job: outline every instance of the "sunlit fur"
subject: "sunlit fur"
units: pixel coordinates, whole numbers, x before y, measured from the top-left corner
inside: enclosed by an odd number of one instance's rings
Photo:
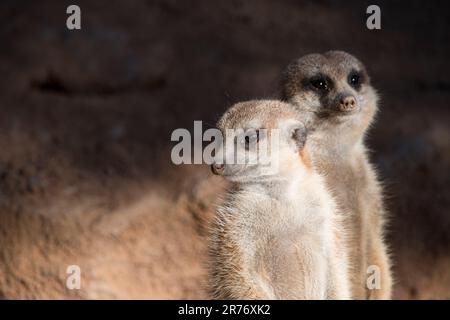
[[[246,174],[246,166],[237,171],[238,177],[226,175],[233,183],[211,226],[210,247],[210,278],[213,297],[220,299],[351,299],[345,243],[341,237],[343,233],[340,213],[336,208],[335,202],[326,188],[323,180],[312,167],[308,154],[303,148],[304,143],[293,137],[292,130],[304,130],[304,125],[297,119],[297,113],[290,105],[277,101],[250,101],[234,105],[226,112],[218,123],[218,127],[223,131],[227,128],[246,128],[256,124],[260,128],[281,129],[279,149],[272,151],[280,156],[280,165],[278,173],[261,179],[253,175],[251,179],[239,179]]]
[[[384,237],[385,212],[382,198],[382,187],[378,181],[376,172],[368,159],[368,152],[364,142],[365,133],[370,126],[377,111],[377,94],[370,84],[370,80],[362,63],[350,54],[339,51],[333,51],[323,54],[313,54],[305,56],[290,64],[283,73],[282,90],[284,99],[294,104],[301,115],[308,118],[307,124],[310,134],[305,148],[311,154],[314,167],[325,177],[327,185],[335,196],[340,210],[345,213],[345,225],[349,231],[349,243],[351,267],[352,295],[357,299],[390,299],[392,289],[392,279],[389,256]],[[332,88],[324,94],[308,87],[308,79],[315,74],[324,74],[334,82]],[[381,290],[368,290],[366,285],[367,269],[369,265],[377,265],[381,270]],[[337,98],[341,92],[355,97],[357,102],[353,110],[343,112],[339,107]],[[351,70],[359,70],[365,79],[358,90],[348,84],[348,76]]]

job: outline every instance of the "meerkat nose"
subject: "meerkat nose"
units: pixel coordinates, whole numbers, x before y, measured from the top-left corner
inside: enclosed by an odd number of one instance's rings
[[[225,167],[225,165],[223,164],[213,164],[211,165],[211,169],[213,173],[213,174],[218,175],[219,175],[223,174]]]
[[[345,96],[347,97],[342,98],[340,102],[340,109],[343,111],[349,111],[353,110],[356,106],[356,101],[355,97],[351,96]]]

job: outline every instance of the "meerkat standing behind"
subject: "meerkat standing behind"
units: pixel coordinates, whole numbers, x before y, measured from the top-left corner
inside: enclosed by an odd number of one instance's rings
[[[219,209],[211,230],[210,253],[210,276],[214,298],[223,299],[350,299],[350,293],[345,246],[337,236],[343,231],[336,231],[340,226],[340,217],[335,204],[322,179],[313,169],[303,148],[306,137],[305,127],[295,117],[297,113],[290,105],[277,101],[251,101],[233,105],[217,123],[226,138],[221,154],[225,154],[225,164],[213,164],[212,171],[232,181],[232,187],[224,203]],[[235,152],[236,156],[229,157],[230,151]],[[228,129],[238,130],[230,135]]]
[[[369,78],[363,64],[350,54],[339,51],[331,51],[324,54],[313,54],[305,56],[289,65],[283,74],[282,87],[284,98],[293,103],[302,114],[309,117],[308,128],[313,131],[309,136],[306,148],[311,154],[314,167],[326,177],[327,184],[335,196],[341,212],[350,213],[345,222],[350,234],[350,251],[352,294],[356,299],[390,299],[392,283],[389,259],[384,239],[384,222],[385,216],[382,199],[382,191],[375,172],[368,160],[367,150],[364,144],[364,136],[377,111],[377,94],[370,84]],[[367,268],[372,265],[377,266],[381,272],[381,288],[368,290],[366,283],[368,275]]]

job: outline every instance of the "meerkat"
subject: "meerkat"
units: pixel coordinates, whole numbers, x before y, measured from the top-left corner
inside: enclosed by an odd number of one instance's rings
[[[219,299],[351,299],[345,245],[339,237],[342,233],[340,221],[341,217],[334,200],[326,189],[322,177],[315,172],[304,148],[306,133],[305,127],[296,116],[297,111],[284,102],[267,100],[255,100],[236,104],[227,111],[218,122],[218,128],[225,134],[223,147],[219,154],[226,155],[224,162],[211,165],[213,172],[229,180],[232,185],[211,226],[210,249],[210,278],[213,297]],[[229,160],[230,149],[239,155]],[[237,161],[245,155],[248,162]],[[234,129],[233,134],[228,134],[229,129]]]
[[[390,299],[392,288],[391,264],[384,238],[385,212],[382,198],[382,189],[374,169],[368,159],[368,153],[364,140],[365,134],[372,123],[378,109],[378,95],[372,86],[364,65],[352,55],[341,51],[332,51],[322,54],[309,54],[289,64],[282,75],[282,99],[291,102],[307,119],[307,128],[311,130],[306,147],[311,156],[314,167],[325,177],[327,185],[335,197],[340,210],[346,213],[345,226],[348,228],[351,272],[352,294],[355,299]],[[369,266],[378,266],[381,287],[369,289],[367,283]]]

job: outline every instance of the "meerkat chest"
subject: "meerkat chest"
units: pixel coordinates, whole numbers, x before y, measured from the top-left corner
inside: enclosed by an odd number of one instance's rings
[[[286,209],[284,213],[283,219],[273,219],[263,227],[255,229],[253,236],[254,252],[253,266],[256,273],[270,285],[277,297],[285,299],[302,299],[306,297],[320,299],[325,297],[324,291],[326,279],[327,258],[329,254],[327,246],[329,235],[327,222],[322,218],[309,217],[306,219]]]
[[[331,228],[329,219],[324,215],[323,208],[311,206],[307,208],[297,205],[293,206],[277,205],[273,205],[261,218],[258,222],[252,225],[248,233],[251,237],[252,242],[260,252],[270,252],[279,257],[288,257],[298,254],[298,248],[304,248],[309,247],[317,252],[321,252],[326,246],[325,244],[328,240],[331,234]]]
[[[322,154],[314,159],[314,165],[318,171],[325,179],[326,185],[335,197],[339,206],[344,211],[361,212],[360,205],[366,202],[361,200],[370,200],[370,174],[371,172],[366,159],[359,153],[344,158],[331,154]]]
[[[265,204],[261,202],[255,205],[255,209],[257,218],[248,226],[252,228],[256,238],[266,234],[269,237],[283,237],[288,238],[292,234],[304,234],[306,235],[314,233],[320,235],[327,227],[328,222],[326,218],[329,214],[326,207],[320,200],[305,198],[300,195],[294,198],[280,201],[268,201]]]

